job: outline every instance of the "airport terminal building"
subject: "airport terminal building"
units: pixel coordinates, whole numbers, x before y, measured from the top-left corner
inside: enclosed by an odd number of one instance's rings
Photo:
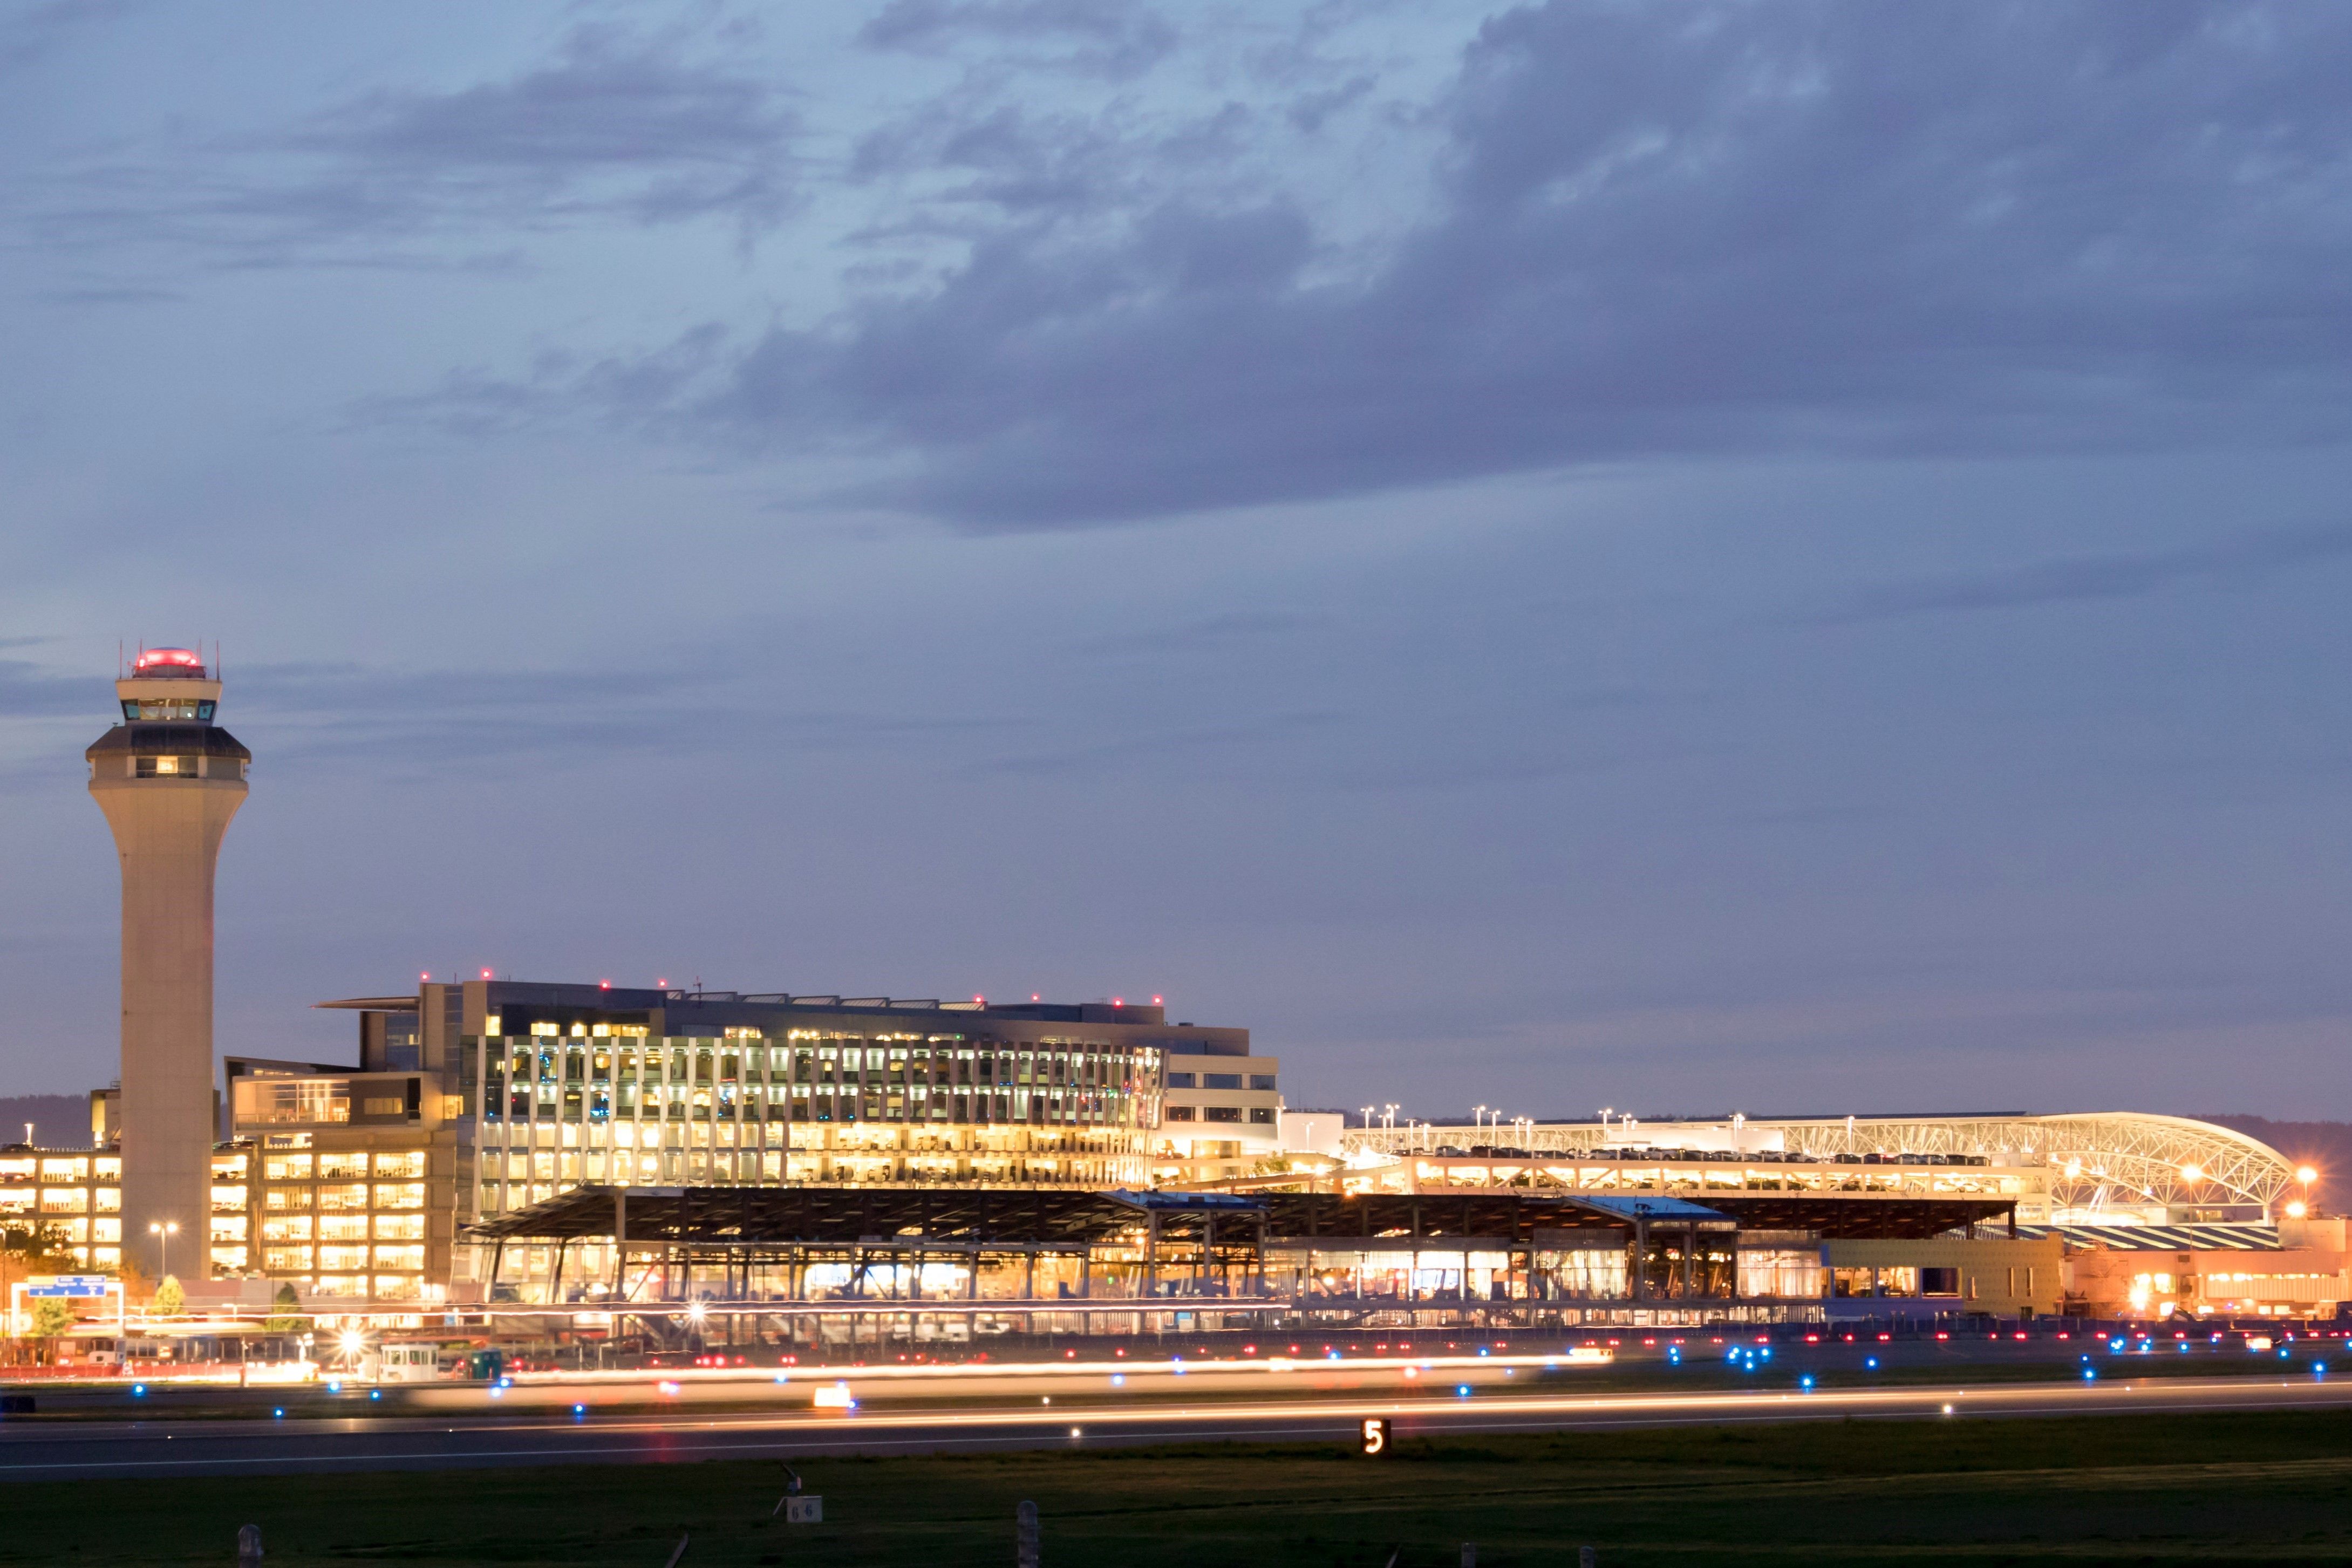
[[[479,1261],[467,1228],[579,1187],[972,1186],[1102,1190],[1150,1186],[1156,1170],[1244,1162],[1275,1145],[1278,1062],[1251,1054],[1248,1031],[1169,1022],[1159,1005],[953,1002],[539,984],[484,979],[321,1005],[358,1015],[359,1067],[230,1058],[225,1149],[244,1180],[215,1180],[212,1259],[216,1274],[257,1273],[319,1297],[394,1302],[478,1298]],[[1167,1120],[1171,1094],[1186,1116]]]

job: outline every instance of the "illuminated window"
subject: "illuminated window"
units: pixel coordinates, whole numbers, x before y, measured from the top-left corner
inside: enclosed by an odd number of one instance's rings
[[[341,1210],[365,1210],[368,1206],[368,1186],[363,1183],[322,1186],[319,1190],[319,1206],[322,1211]]]
[[[321,1079],[245,1079],[235,1084],[235,1114],[240,1122],[284,1123],[316,1122],[340,1123],[348,1121],[350,1114],[350,1089],[346,1080]]]
[[[143,778],[164,777],[194,777],[200,774],[200,758],[190,755],[141,756],[134,759],[134,776]]]

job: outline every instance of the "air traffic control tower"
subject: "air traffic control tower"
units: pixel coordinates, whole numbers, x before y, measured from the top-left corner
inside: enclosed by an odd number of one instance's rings
[[[143,650],[116,688],[122,721],[87,750],[90,791],[106,816],[118,847],[121,878],[121,1121],[123,1256],[155,1276],[164,1249],[151,1227],[176,1224],[173,1268],[203,1278],[208,1255],[210,1158],[215,1137],[213,1017],[215,871],[224,831],[247,794],[248,749],[215,723],[221,686],[194,652],[161,648]]]

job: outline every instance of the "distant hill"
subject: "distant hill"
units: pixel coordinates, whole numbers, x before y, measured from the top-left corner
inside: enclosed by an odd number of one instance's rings
[[[32,1095],[0,1098],[0,1144],[22,1142],[26,1121],[35,1123],[35,1142],[49,1147],[85,1148],[89,1144],[90,1110],[86,1095]]]
[[[2310,1164],[2321,1173],[2321,1180],[2313,1185],[2314,1205],[2324,1212],[2343,1212],[2347,1201],[2352,1201],[2352,1122],[2326,1121],[2277,1121],[2256,1116],[2207,1115],[2198,1118],[2242,1132],[2269,1145],[2295,1163]]]

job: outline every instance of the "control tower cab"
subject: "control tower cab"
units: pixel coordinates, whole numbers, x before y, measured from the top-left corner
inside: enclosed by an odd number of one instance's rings
[[[215,1136],[213,1014],[215,869],[224,831],[247,795],[249,750],[215,722],[222,686],[194,651],[145,649],[116,688],[121,721],[87,750],[90,791],[107,817],[118,848],[121,883],[121,1089],[123,1255],[153,1277],[160,1275],[168,1239],[180,1239],[179,1264],[202,1278],[208,1255],[210,1158]]]

